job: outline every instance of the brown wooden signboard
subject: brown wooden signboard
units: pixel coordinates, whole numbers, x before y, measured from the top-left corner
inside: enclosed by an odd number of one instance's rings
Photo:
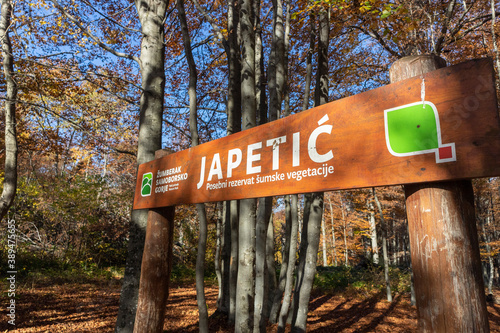
[[[157,159],[139,166],[133,209],[155,208],[185,203],[197,203],[298,193],[483,177],[500,175],[500,127],[491,59],[467,62],[428,73],[423,76],[406,80],[333,102],[260,126]]]

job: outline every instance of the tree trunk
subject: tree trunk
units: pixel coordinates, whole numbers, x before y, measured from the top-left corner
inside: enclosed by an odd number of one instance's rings
[[[328,266],[327,258],[327,254],[326,235],[325,220],[323,215],[323,217],[321,221],[322,241],[322,249],[323,261],[323,265],[324,267]]]
[[[240,48],[238,42],[238,29],[240,20],[239,16],[240,8],[240,2],[235,0],[229,0],[228,13],[228,37],[229,53],[228,58],[229,76],[228,81],[227,118],[227,134],[229,135],[241,131],[241,67]]]
[[[266,247],[266,261],[267,269],[268,293],[266,301],[267,301],[266,316],[268,319],[270,316],[271,308],[273,304],[274,296],[278,291],[277,288],[277,282],[276,271],[275,258],[274,227],[273,216],[272,213],[269,217],[269,221],[268,225]]]
[[[387,225],[384,217],[382,208],[376,192],[375,188],[372,188],[372,193],[380,215],[382,228],[382,246],[384,266],[384,275],[386,286],[387,301],[392,302],[392,297],[390,281],[389,274],[389,258],[387,248]]]
[[[260,198],[257,213],[255,247],[256,251],[255,258],[255,294],[254,317],[254,332],[265,332],[265,328],[267,320],[266,315],[267,311],[268,277],[266,272],[267,268],[267,236],[272,207],[269,203],[268,198]]]
[[[278,332],[284,332],[289,311],[292,293],[292,289],[294,284],[293,278],[293,274],[295,267],[297,245],[298,225],[298,209],[297,211],[298,203],[298,195],[290,195],[290,219],[289,223],[290,225],[288,253],[287,257],[285,283],[283,301],[279,315],[278,322],[279,323]]]
[[[331,222],[332,242],[332,249],[333,259],[333,263],[335,267],[338,266],[337,254],[336,243],[335,231],[334,224],[333,209],[333,205],[331,200],[331,196],[328,196],[330,210],[331,218]]]
[[[254,299],[255,293],[254,287],[255,277],[254,267],[255,261],[255,227],[256,199],[245,199],[240,201],[239,241],[238,266],[238,272],[236,290],[236,299],[235,332],[251,332],[253,328]]]
[[[208,332],[208,312],[205,295],[204,284],[204,275],[205,257],[207,245],[207,220],[205,206],[204,204],[196,204],[199,221],[199,235],[196,265],[196,286],[197,302],[199,314],[199,332]]]
[[[229,314],[228,319],[231,323],[235,322],[236,308],[236,298],[237,288],[238,274],[239,240],[239,201],[234,200],[230,202],[230,217],[229,221],[231,230],[231,238],[230,261],[229,284]]]
[[[189,86],[188,90],[190,113],[189,123],[191,138],[191,147],[199,145],[199,137],[197,123],[197,96],[196,92],[197,84],[197,71],[196,66],[192,52],[191,42],[184,6],[184,0],[178,0],[176,4],[180,23],[184,47],[189,69]],[[197,252],[196,269],[196,285],[197,301],[199,313],[199,332],[208,332],[208,312],[205,295],[204,284],[204,277],[205,257],[207,244],[207,220],[205,206],[204,204],[196,204],[199,223],[199,236]]]
[[[290,249],[292,236],[291,234],[292,226],[292,217],[291,195],[287,195],[284,199],[285,203],[285,228],[284,241],[282,247],[282,260],[279,278],[278,283],[278,287],[275,293],[272,306],[270,313],[269,319],[271,323],[276,323],[278,319],[278,314],[280,310],[281,305],[281,301],[285,287],[287,276],[288,267],[289,261],[289,256],[292,254]]]
[[[255,277],[255,294],[254,317],[254,332],[265,332],[265,326],[267,321],[268,309],[268,296],[271,290],[269,290],[269,275],[267,263],[267,242],[270,218],[272,213],[272,207],[273,197],[259,198],[256,226],[256,237],[255,244],[256,248]],[[259,119],[259,124],[264,124],[268,121],[265,88],[264,75],[261,33],[260,20],[260,1],[253,1],[254,8],[255,44],[255,74],[256,84],[255,88],[256,106],[259,109],[256,113]]]
[[[273,28],[273,34],[271,55],[270,59],[269,88],[270,101],[269,106],[269,120],[272,121],[278,119],[281,109],[283,91],[283,87],[285,83],[285,61],[284,57],[285,47],[283,11],[283,5],[281,0],[273,0],[274,17]]]
[[[164,88],[165,84],[164,57],[165,53],[164,36],[164,20],[169,1],[157,1],[146,0],[135,2],[141,26],[143,38],[141,42],[140,68],[142,79],[142,86],[143,92],[140,99],[139,135],[138,140],[137,165],[153,160],[157,150],[161,149]],[[134,210],[131,215],[131,221],[129,231],[129,240],[126,266],[123,280],[117,321],[115,331],[121,333],[132,332],[134,325],[137,306],[139,284],[144,246],[145,233],[148,210]]]
[[[347,221],[346,221],[344,205],[341,199],[341,207],[343,226],[344,246],[345,262],[344,266],[349,266],[349,256],[348,251],[347,232]]]
[[[500,51],[498,47],[495,29],[495,24],[497,24],[496,17],[495,2],[496,4],[495,0],[490,0],[491,4],[491,12],[492,18],[491,23],[492,37],[493,45],[493,49],[495,56],[495,63],[497,71],[496,83],[497,85],[497,91],[500,91]]]
[[[4,218],[13,202],[15,197],[17,186],[17,160],[18,150],[16,130],[16,113],[17,85],[13,77],[14,69],[14,62],[9,31],[13,10],[11,0],[1,0],[0,34],[2,51],[4,77],[6,86],[5,105],[5,163],[3,187],[2,193],[0,197],[0,222]]]
[[[288,206],[286,210],[286,229],[284,250],[282,258],[282,263],[279,280],[279,285],[274,298],[272,310],[270,316],[270,322],[275,323],[278,319],[278,314],[287,316],[289,307],[293,282],[293,273],[295,266],[297,244],[300,239],[300,235],[302,228],[301,220],[299,217],[298,194],[286,196],[285,201]],[[308,108],[310,93],[310,87],[312,72],[312,54],[314,49],[315,39],[315,27],[313,22],[310,26],[311,29],[310,50],[307,59],[306,86],[305,86],[303,111]],[[289,13],[290,7],[287,1],[287,18],[285,30],[285,62],[288,58],[287,51],[288,45]],[[288,303],[286,311],[282,308],[281,301],[283,295],[283,304]],[[286,291],[286,286],[290,286],[288,295]],[[291,231],[295,228],[295,234]],[[286,65],[285,72],[288,69]],[[287,112],[284,116],[288,116]]]
[[[372,254],[372,262],[376,265],[380,264],[379,263],[379,257],[378,250],[377,235],[376,224],[374,208],[372,203],[369,203],[370,215],[369,223],[370,225],[370,234]]]
[[[174,206],[149,210],[144,253],[142,260],[141,275],[136,317],[134,325],[134,332],[145,332],[158,333],[163,331],[163,326],[166,302],[168,298],[169,290],[169,282],[172,263],[173,233],[175,210]]]
[[[492,249],[490,244],[491,242],[491,238],[490,234],[486,232],[484,220],[481,223],[481,229],[483,237],[485,244],[486,251],[488,254],[488,270],[487,274],[488,278],[487,288],[488,292],[488,297],[493,298],[493,293],[492,289],[493,287],[493,282],[494,268],[493,257],[491,253]],[[490,219],[493,213],[490,210],[490,205],[488,201],[488,205],[486,208],[486,223],[489,227],[491,223]]]
[[[316,40],[316,28],[315,30],[316,20],[312,10],[309,17],[310,21],[310,42],[306,60],[306,67],[305,88],[302,109],[303,111],[309,109],[310,89],[312,77],[312,56],[314,52]]]
[[[256,213],[256,199],[245,199],[240,201],[239,237],[238,270],[238,279],[236,295],[235,332],[251,332],[253,327],[254,295],[254,287],[255,277],[254,273],[255,255],[255,235]],[[240,17],[242,47],[241,89],[242,129],[244,130],[256,126],[255,75],[255,36],[253,22],[254,9],[252,0],[244,0],[241,2]]]
[[[227,201],[222,203],[223,208],[222,221],[221,261],[221,277],[220,288],[222,289],[221,294],[221,299],[218,308],[218,310],[229,315],[230,301],[230,278],[231,256],[231,215],[230,217],[231,210],[230,205],[231,201]]]
[[[240,47],[238,41],[240,16],[240,2],[235,0],[229,0],[228,13],[228,47],[229,51],[228,60],[229,73],[228,84],[227,115],[228,115],[227,124],[227,134],[229,135],[241,131],[241,68]],[[229,312],[228,319],[231,323],[235,321],[236,307],[236,293],[237,287],[239,239],[239,202],[234,200],[227,203],[226,207],[230,232],[229,285]]]
[[[316,271],[317,255],[319,246],[320,232],[320,225],[323,212],[323,193],[314,193],[306,195],[306,202],[304,214],[304,229],[302,235],[302,241],[300,246],[299,259],[299,263],[297,275],[297,280],[293,298],[294,310],[292,321],[292,332],[305,332],[308,310],[310,294],[312,289],[312,285]]]
[[[310,294],[316,270],[317,256],[319,244],[320,232],[320,226],[323,213],[323,207],[324,195],[322,192],[306,195],[306,203],[304,206],[304,229],[307,233],[302,235],[301,246],[299,257],[299,266],[297,276],[297,281],[294,296],[294,304],[292,322],[292,332],[305,332]],[[328,78],[328,50],[330,26],[329,25],[329,10],[324,9],[320,12],[319,19],[318,70],[316,79],[315,98],[315,106],[319,106],[328,102],[329,83]]]
[[[290,0],[285,0],[284,3],[286,6],[285,32],[284,41],[284,85],[283,89],[284,95],[283,99],[284,101],[284,110],[283,117],[290,115],[290,86],[288,82],[288,77],[289,77],[288,73],[289,57],[289,38],[291,13],[290,6]]]
[[[214,257],[214,267],[218,284],[218,295],[216,304],[217,310],[227,314],[227,312],[224,308],[226,298],[224,297],[228,294],[224,294],[223,285],[223,276],[224,270],[222,264],[223,240],[223,236],[222,231],[224,227],[223,221],[223,217],[225,213],[224,202],[218,204],[218,217],[216,221],[216,247]]]
[[[255,97],[257,110],[256,114],[257,118],[257,123],[260,125],[264,124],[268,122],[268,113],[266,89],[267,85],[264,64],[264,60],[262,40],[262,31],[260,21],[260,1],[255,1],[254,4],[255,19],[254,17],[255,33],[255,67],[256,93]]]

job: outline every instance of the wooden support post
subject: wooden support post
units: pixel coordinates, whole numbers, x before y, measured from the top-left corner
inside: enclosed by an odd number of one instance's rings
[[[149,333],[162,332],[163,328],[165,309],[169,293],[169,283],[172,264],[172,257],[174,226],[175,206],[169,206],[160,208],[150,209],[148,213],[148,217],[144,250],[141,269],[138,303],[134,328],[134,332],[139,333],[147,332]],[[165,150],[156,151],[155,157],[159,158],[168,154]]]
[[[486,306],[484,284],[482,276],[475,217],[473,188],[471,182],[465,181],[414,184],[405,186],[406,204],[410,236],[412,264],[414,275],[419,332],[490,332]],[[390,70],[391,83],[415,76],[419,76],[446,65],[444,59],[430,55],[405,57],[395,62]]]

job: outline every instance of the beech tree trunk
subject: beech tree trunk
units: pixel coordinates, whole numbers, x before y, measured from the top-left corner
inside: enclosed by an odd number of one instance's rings
[[[0,197],[0,222],[5,217],[14,200],[17,187],[17,160],[18,150],[16,130],[16,113],[17,85],[13,77],[14,69],[14,60],[9,31],[13,9],[12,4],[10,0],[1,0],[0,34],[2,51],[3,69],[6,87],[5,114],[5,163],[3,187],[2,193]]]
[[[255,327],[254,331],[265,331],[265,323],[267,320],[266,316],[271,316],[272,307],[276,293],[276,298],[281,297],[282,291],[276,290],[276,278],[274,268],[274,228],[268,224],[271,218],[273,198],[268,197],[259,199],[259,210],[257,224],[257,235],[256,242],[257,246],[256,269],[256,289],[255,320],[260,321],[254,323]],[[281,0],[273,0],[273,14],[274,12],[273,34],[268,75],[269,79],[269,94],[270,98],[269,109],[269,121],[273,121],[279,118],[281,111],[286,74],[285,61],[285,44],[283,10],[283,5]],[[256,65],[258,69],[255,73],[263,73],[263,65],[262,48],[260,36],[260,22],[259,17],[260,6],[256,5],[255,17],[257,38],[256,53]],[[261,95],[260,100],[257,100],[260,106],[260,123],[263,123],[265,119],[265,104],[262,98],[266,95]],[[266,90],[261,79],[256,89],[262,94]],[[262,254],[260,252],[266,249],[266,266],[260,263]],[[259,281],[264,278],[264,283]],[[266,227],[266,233],[263,232]],[[266,247],[262,246],[266,243]],[[275,316],[276,312],[272,316]]]
[[[180,23],[184,47],[189,70],[189,85],[188,89],[190,113],[189,123],[191,138],[191,147],[199,145],[199,137],[197,123],[197,70],[192,51],[191,43],[184,5],[184,0],[178,0],[176,4]],[[196,266],[196,287],[197,301],[199,316],[199,332],[208,332],[208,312],[205,295],[204,284],[204,277],[205,257],[207,245],[207,225],[208,223],[204,204],[196,204],[199,224],[199,230]]]
[[[319,246],[320,234],[320,225],[323,212],[323,193],[306,194],[306,204],[304,210],[304,220],[301,245],[300,244],[299,263],[297,271],[297,280],[293,297],[293,301],[292,332],[305,332],[310,295],[314,278],[316,271],[317,255]]]
[[[321,225],[322,241],[322,247],[323,265],[324,267],[328,266],[327,257],[327,252],[326,235],[326,231],[325,222],[324,215],[321,221]]]
[[[298,195],[290,195],[290,220],[286,223],[290,225],[289,229],[288,254],[286,258],[287,260],[285,267],[282,266],[282,270],[286,269],[284,281],[285,283],[283,301],[279,314],[278,323],[279,323],[278,332],[284,332],[291,302],[292,290],[294,283],[293,278],[293,274],[295,267],[297,245],[298,225],[298,211],[297,207]]]
[[[135,4],[141,24],[143,38],[141,42],[141,52],[139,61],[142,80],[142,86],[143,92],[140,99],[139,135],[138,140],[137,165],[153,160],[157,150],[161,149],[164,88],[165,84],[164,57],[165,53],[164,34],[164,20],[169,1],[136,0]],[[134,325],[137,306],[139,285],[147,220],[148,210],[133,210],[131,216],[127,260],[122,286],[118,316],[115,331],[121,333],[132,332]]]
[[[332,249],[333,261],[333,265],[336,267],[338,264],[337,256],[336,241],[335,230],[334,226],[333,209],[333,205],[331,200],[331,196],[328,197],[331,217],[331,223],[332,243]]]
[[[230,220],[229,220],[231,231],[231,235],[230,242],[231,240],[230,259],[229,286],[229,314],[228,319],[230,323],[235,322],[236,310],[237,303],[236,300],[237,288],[238,274],[239,242],[239,201],[234,200],[230,202]]]
[[[196,204],[199,222],[199,234],[196,265],[196,284],[197,302],[199,314],[199,332],[208,332],[208,312],[205,294],[204,283],[204,277],[205,257],[207,246],[207,220],[205,206],[204,204]]]
[[[320,235],[320,226],[323,213],[323,208],[324,194],[321,192],[305,195],[303,232],[300,247],[299,260],[299,265],[297,271],[297,279],[293,301],[292,332],[305,332],[310,294],[316,270],[316,266]],[[316,79],[315,98],[315,106],[319,106],[328,102],[328,55],[329,33],[330,28],[329,23],[329,10],[324,8],[319,15],[318,71]]]
[[[228,3],[228,65],[229,69],[228,86],[227,113],[227,134],[229,135],[241,131],[241,68],[240,47],[238,43],[239,28],[240,2],[235,0],[229,0]],[[229,311],[228,315],[228,319],[231,323],[235,321],[236,305],[236,292],[238,269],[238,262],[239,246],[238,242],[239,228],[239,201],[234,200],[226,203],[226,222],[228,230],[226,228],[225,237],[230,237],[225,240],[228,245],[228,256],[225,265],[229,269],[228,276],[228,307]]]
[[[225,280],[228,287],[227,279],[222,275],[226,273],[225,268],[222,264],[222,254],[225,249],[223,244],[224,238],[223,231],[225,227],[224,221],[225,207],[225,202],[218,203],[218,217],[216,223],[216,247],[214,257],[214,267],[218,284],[218,295],[216,304],[217,310],[227,314],[228,308],[224,308],[226,304],[225,304],[228,293],[224,293],[224,288],[223,283]]]
[[[269,204],[268,198],[260,198],[256,221],[256,232],[255,246],[256,250],[255,261],[255,295],[254,318],[254,332],[265,332],[265,328],[267,321],[266,312],[267,314],[267,307],[268,283],[267,274],[272,273],[267,271],[267,235],[270,217],[272,210],[272,205]]]
[[[497,90],[500,90],[500,52],[496,36],[495,28],[495,24],[497,24],[496,17],[495,0],[490,0],[491,6],[491,14],[492,18],[491,23],[492,37],[493,45],[493,49],[495,56],[495,64],[497,71],[497,76],[496,80]]]
[[[269,225],[272,209],[273,197],[258,198],[258,203],[256,225],[256,236],[255,245],[256,249],[255,276],[255,293],[254,316],[254,332],[265,332],[265,327],[267,322],[268,310],[268,295],[274,291],[269,288],[269,278],[270,274],[267,263],[267,248]],[[262,41],[260,21],[260,2],[256,1],[253,3],[254,9],[255,43],[255,74],[256,84],[255,89],[256,93],[255,97],[257,110],[256,115],[259,120],[259,124],[265,124],[268,120],[265,86],[264,64],[262,50]]]
[[[345,261],[344,266],[349,266],[349,254],[348,250],[347,233],[347,221],[345,215],[344,203],[343,202],[341,198],[341,208],[343,225],[343,229],[344,247],[344,255]]]
[[[376,224],[374,208],[372,203],[369,203],[368,206],[370,210],[370,215],[369,220],[370,230],[371,248],[372,262],[376,265],[380,264],[379,263],[378,245],[377,236]]]
[[[266,310],[265,315],[269,320],[272,305],[273,305],[274,296],[278,291],[278,285],[276,273],[275,255],[274,228],[273,216],[272,213],[269,217],[269,221],[268,225],[266,247],[266,251],[267,279],[268,286],[267,289],[268,290],[266,300]]]
[[[392,303],[392,297],[390,281],[389,274],[389,259],[387,245],[387,225],[384,217],[382,208],[376,192],[375,188],[372,188],[372,193],[380,215],[382,228],[382,249],[383,253],[384,271],[384,275],[386,286],[386,290],[387,300]]]
[[[287,277],[287,272],[289,261],[289,257],[291,253],[290,247],[291,243],[291,228],[292,224],[291,217],[291,204],[290,195],[286,195],[284,199],[285,205],[285,231],[282,246],[282,260],[279,278],[278,279],[278,285],[274,295],[272,305],[270,310],[269,321],[272,323],[276,323],[278,319],[278,315],[281,306],[281,302],[285,288],[286,281]]]
[[[256,213],[256,199],[245,199],[240,201],[239,237],[238,270],[238,276],[236,290],[235,332],[251,332],[253,328],[253,318],[255,294],[254,286],[255,278],[254,272],[255,256],[255,235]],[[255,49],[254,12],[253,0],[241,0],[240,19],[242,50],[241,90],[242,130],[248,129],[256,126],[255,76]]]

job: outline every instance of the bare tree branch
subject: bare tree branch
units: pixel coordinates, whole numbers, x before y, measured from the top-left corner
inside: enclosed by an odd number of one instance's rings
[[[76,122],[75,121],[56,112],[49,107],[45,105],[24,101],[19,101],[17,102],[23,104],[40,108],[45,110],[54,116],[64,121],[74,128],[86,134],[94,139],[101,144],[114,151],[118,153],[128,154],[129,155],[136,156],[136,153],[128,150],[126,150],[111,146],[111,145],[105,142],[100,138],[94,135],[92,132]]]
[[[120,52],[114,49],[108,45],[103,42],[96,36],[86,27],[77,19],[66,10],[63,7],[57,0],[50,0],[58,10],[79,28],[85,34],[95,42],[99,46],[103,49],[118,57],[127,59],[135,61],[140,64],[141,62],[139,58],[135,56],[126,53]]]
[[[137,29],[129,28],[124,26],[120,23],[103,13],[93,6],[91,4],[89,1],[84,0],[83,2],[87,5],[104,18],[115,24],[120,27],[124,29],[132,32],[141,33],[141,31]]]
[[[358,29],[359,30],[376,40],[383,48],[393,56],[398,57],[396,58],[401,58],[402,56],[401,54],[395,51],[391,48],[388,45],[382,36],[377,32],[373,30],[369,30],[361,26],[350,26],[350,28]]]
[[[453,0],[449,2],[445,15],[444,21],[441,30],[440,35],[436,43],[435,48],[435,52],[438,56],[441,52],[442,50],[444,39],[445,41],[447,30],[448,32],[450,22],[455,8],[456,1],[454,0]]]
[[[192,0],[197,9],[211,25],[215,32],[219,41],[219,42],[226,52],[226,54],[229,54],[229,46],[227,41],[224,37],[221,30],[217,25],[215,22],[208,14],[200,5],[198,1],[199,0]]]

